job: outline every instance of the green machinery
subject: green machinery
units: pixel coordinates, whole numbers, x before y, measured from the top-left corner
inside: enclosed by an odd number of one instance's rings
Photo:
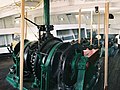
[[[95,84],[97,80],[99,75],[99,71],[97,58],[99,54],[97,50],[92,56],[88,58],[89,57],[84,56],[83,51],[80,44],[76,43],[75,44],[67,43],[62,42],[60,39],[53,37],[50,38],[40,43],[41,44],[40,47],[39,47],[38,43],[39,45],[38,41],[30,42],[27,40],[25,40],[24,57],[24,82],[29,84],[32,87],[24,87],[25,90],[31,88],[38,88],[41,90],[85,90],[91,90]],[[10,68],[10,71],[6,78],[15,88],[19,88],[19,53],[20,47],[19,49],[20,43],[18,43],[15,48],[13,52],[13,59],[15,64]]]
[[[53,36],[49,31],[53,29],[53,25],[49,25],[49,0],[44,0],[45,12],[45,25],[38,25],[27,19],[25,19],[29,21],[38,27],[39,31],[39,39],[40,40],[31,42],[28,40],[24,40],[24,66],[24,90],[29,90],[34,89],[36,90],[36,88],[40,90],[92,90],[98,80],[99,76],[99,72],[100,70],[98,56],[99,58],[99,51],[97,48],[93,53],[92,50],[87,50],[86,52],[82,49],[82,45],[77,43],[72,44],[69,42],[64,42],[60,39]],[[19,79],[20,81],[19,73],[20,59],[19,55],[20,51],[20,42],[19,42],[12,51],[14,64],[10,69],[10,71],[7,76],[6,79],[12,86],[19,89]],[[41,31],[42,31],[46,32],[41,36]]]

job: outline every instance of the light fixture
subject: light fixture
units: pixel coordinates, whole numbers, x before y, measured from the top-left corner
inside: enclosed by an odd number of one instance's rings
[[[62,17],[59,19],[62,21],[64,21],[64,18]]]
[[[97,35],[96,37],[97,39],[101,39],[101,35]]]
[[[114,15],[113,14],[109,14],[109,19],[114,19]]]
[[[21,22],[18,20],[19,19],[15,20],[15,24],[19,24]]]
[[[85,17],[88,19],[90,19],[90,17],[88,16]]]
[[[97,6],[95,6],[95,13],[98,13],[99,11],[99,7]]]

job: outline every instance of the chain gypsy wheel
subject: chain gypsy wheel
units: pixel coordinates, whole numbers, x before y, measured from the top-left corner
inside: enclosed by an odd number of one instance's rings
[[[55,78],[57,76],[59,69],[59,64],[61,55],[66,48],[71,44],[69,43],[62,43],[60,46],[55,52],[52,58],[50,63],[51,67],[51,72],[53,77]]]
[[[31,66],[33,62],[33,59],[32,61],[31,57],[35,57],[35,55],[33,54],[37,53],[38,47],[38,42],[36,41],[32,41],[34,42],[30,42],[26,47],[24,50],[24,62],[25,70],[32,72],[32,67]]]
[[[51,38],[53,39],[49,39],[43,43],[42,44],[40,47],[40,51],[39,53],[38,51],[39,55],[35,55],[37,54],[33,55],[32,62],[34,63],[32,64],[33,68],[32,70],[35,71],[33,73],[35,77],[37,77],[38,80],[40,80],[41,76],[41,63],[45,64],[49,53],[52,49],[54,46],[55,45],[58,43],[59,43],[63,42],[59,39],[57,38]],[[39,57],[40,55],[40,59]],[[42,60],[42,61],[41,62],[41,60]]]
[[[62,60],[63,58],[62,67],[62,75],[63,83],[68,86],[73,86],[77,81],[77,77],[78,73],[77,66],[78,62],[80,59],[80,57],[75,60],[74,58],[76,54],[77,52],[78,54],[77,50],[79,49],[79,45],[78,44],[74,44],[72,45],[66,49],[66,50],[63,54]]]

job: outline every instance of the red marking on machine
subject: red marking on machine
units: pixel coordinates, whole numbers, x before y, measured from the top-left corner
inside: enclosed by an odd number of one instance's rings
[[[84,54],[84,56],[88,57],[89,60],[88,61],[86,64],[86,69],[87,69],[96,62],[97,59],[98,61],[99,55],[99,49],[95,49],[89,50],[88,48],[85,50],[83,50]]]
[[[98,49],[94,49],[90,50],[87,48],[88,49],[84,50],[83,49],[84,55],[85,56],[89,58],[93,55],[98,51]]]

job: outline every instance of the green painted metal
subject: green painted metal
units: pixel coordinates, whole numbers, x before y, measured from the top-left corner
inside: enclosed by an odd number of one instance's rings
[[[35,77],[33,84],[32,82],[32,86],[30,87],[35,88],[40,88],[40,81],[36,78]]]
[[[82,56],[81,53],[77,53],[76,51],[76,55],[75,55],[73,60],[72,61],[72,65],[71,63],[72,67],[72,73],[76,74],[77,70],[77,65],[76,60],[77,62],[78,58]],[[73,77],[74,76],[71,76],[71,80]]]
[[[88,77],[88,81],[90,81],[86,83],[87,87],[85,90],[90,90],[91,87],[94,79],[96,78],[96,75],[92,74],[94,73],[89,73],[96,69],[95,68],[94,65],[91,66],[89,71],[87,73],[86,70],[86,64],[88,60],[88,58],[81,55],[81,53],[77,53],[76,51],[76,55],[75,55],[73,60],[72,61],[72,65],[71,63],[72,67],[73,73],[77,73],[75,72],[78,71],[77,77],[77,81],[75,86],[75,90],[83,90],[84,88],[85,81],[86,75],[90,75]],[[57,43],[57,44],[53,46],[53,47],[50,51],[47,57],[45,64],[42,62],[42,58],[40,57],[40,53],[37,54],[40,60],[41,73],[40,78],[41,78],[40,81],[36,78],[34,80],[33,85],[32,83],[33,88],[36,87],[40,88],[38,89],[41,90],[49,90],[50,80],[50,74],[51,68],[50,63],[53,56],[55,52],[59,47],[59,46],[64,43]],[[14,58],[16,63],[15,63],[14,67],[15,65],[16,70],[16,74],[12,74],[10,73],[8,74],[6,79],[10,84],[16,88],[20,89],[19,88],[19,60],[20,62],[19,56],[19,52],[18,55],[15,55],[13,51],[13,58]],[[50,8],[49,10],[50,4],[50,0],[44,0],[44,18],[46,27],[46,31],[47,33],[49,32],[50,20]],[[26,43],[24,48],[30,43],[32,42],[28,42]],[[80,59],[78,63],[76,65],[76,61],[79,59]],[[23,87],[23,90],[27,90],[27,89]],[[89,41],[88,43],[85,44],[88,45],[89,45]],[[45,78],[43,78],[43,75],[45,75]],[[72,79],[72,76],[71,77]],[[44,86],[44,89],[43,88]]]
[[[43,90],[43,85],[44,87],[43,82],[44,81],[42,75],[44,74],[45,68],[44,64],[43,63],[41,58],[41,54],[39,52],[38,56],[40,60],[41,72],[40,85],[40,90]]]
[[[6,79],[14,88],[18,88],[18,84],[19,80],[18,78],[15,78],[15,80],[13,78],[15,77],[11,74],[8,74],[6,78]],[[16,80],[16,82],[14,81]]]
[[[19,54],[19,52],[16,56],[13,50],[12,58],[13,56],[14,59],[16,64],[14,64],[16,68],[16,76],[19,77],[19,73],[20,75],[19,70],[20,64],[19,66],[20,62],[20,58],[18,54]],[[25,42],[24,48],[26,48],[28,44],[32,43],[31,42],[27,42],[29,41]]]
[[[16,76],[20,77],[19,76],[19,59],[20,59],[17,54],[16,56],[13,51],[12,57],[14,58],[16,64],[12,65],[15,66],[16,70]]]
[[[40,86],[40,90],[44,89],[43,88],[43,82],[42,84],[43,80],[43,77],[41,76],[41,78],[40,82],[41,82]],[[41,75],[42,75],[43,75],[44,71],[44,66],[45,65],[41,64]]]
[[[77,77],[77,81],[75,85],[74,84],[75,90],[91,90],[92,87],[97,77],[97,74],[94,74],[94,72],[92,72],[97,70],[95,66],[95,64],[91,64],[91,65],[87,71],[86,68],[86,64],[89,60],[88,58],[84,56],[80,53],[76,52],[74,57],[71,63],[72,66],[71,67],[73,71],[72,72],[72,73],[76,74]],[[39,88],[39,90],[49,90],[50,80],[51,71],[51,67],[50,64],[51,60],[56,52],[56,50],[59,50],[59,47],[64,43],[60,42],[56,44],[51,48],[49,48],[50,51],[46,57],[46,60],[45,63],[42,62],[45,57],[41,58],[41,55],[38,51],[38,56],[40,61],[41,73],[40,81],[36,78],[35,77],[33,84],[32,82],[32,87],[35,88]],[[16,69],[14,70],[16,70],[16,74],[13,73],[9,73],[7,76],[6,80],[13,86],[18,89],[19,89],[19,55],[15,55],[13,51],[13,57],[16,63],[13,65]],[[28,43],[26,43],[25,47],[30,43],[29,41]],[[27,90],[25,87],[23,90]],[[73,77],[75,76],[71,76],[71,80],[72,78]],[[44,74],[44,78],[43,76]],[[77,72],[79,73],[76,73]]]
[[[49,13],[50,0],[44,0],[44,14],[45,24],[47,27],[46,26],[46,31],[49,31],[50,19],[50,11]]]
[[[59,43],[55,45],[50,52],[47,58],[47,60],[45,64],[45,67],[48,67],[49,64],[51,59],[52,58],[55,51],[56,49],[57,51],[57,48],[63,43]]]
[[[18,89],[19,89],[19,81],[20,77],[19,79],[20,74],[19,76],[20,72],[19,74],[20,61],[19,52],[16,56],[13,50],[12,58],[13,57],[15,61],[15,64],[12,66],[15,67],[16,73],[15,74],[11,73],[8,74],[6,78],[7,81],[14,87]],[[31,42],[26,41],[28,42],[25,42],[25,49],[26,47],[26,46]],[[27,89],[23,87],[23,90],[27,90]]]
[[[86,71],[85,79],[84,86],[85,90],[91,90],[92,87],[93,89],[94,84],[95,84],[98,77],[98,72],[97,74],[98,70],[98,67],[97,69],[96,64],[92,64],[92,62],[89,66],[89,67]],[[96,63],[97,63],[97,62],[96,61]]]
[[[19,77],[14,75],[14,74],[9,73],[6,78],[7,81],[15,88],[19,89],[20,85],[19,84]],[[29,90],[24,87],[23,88],[23,89],[24,90]],[[15,66],[16,66],[16,65],[15,64]]]
[[[50,52],[49,52],[46,63],[41,65],[41,74],[42,76],[44,72],[46,74],[45,83],[45,90],[49,90],[49,88],[50,82],[49,84],[50,80],[50,66],[49,66],[51,59],[52,58],[54,53],[56,52],[54,51],[58,49],[57,48],[63,43],[56,43],[58,44],[54,45]],[[43,79],[41,75],[41,81],[40,90],[44,90],[42,89],[43,85],[42,86],[43,82],[42,84]]]
[[[85,76],[86,68],[86,63],[88,60],[88,58],[83,56],[82,55],[78,63],[78,73],[77,82],[75,86],[75,90],[83,90],[83,89],[84,85],[83,87],[84,83]]]

